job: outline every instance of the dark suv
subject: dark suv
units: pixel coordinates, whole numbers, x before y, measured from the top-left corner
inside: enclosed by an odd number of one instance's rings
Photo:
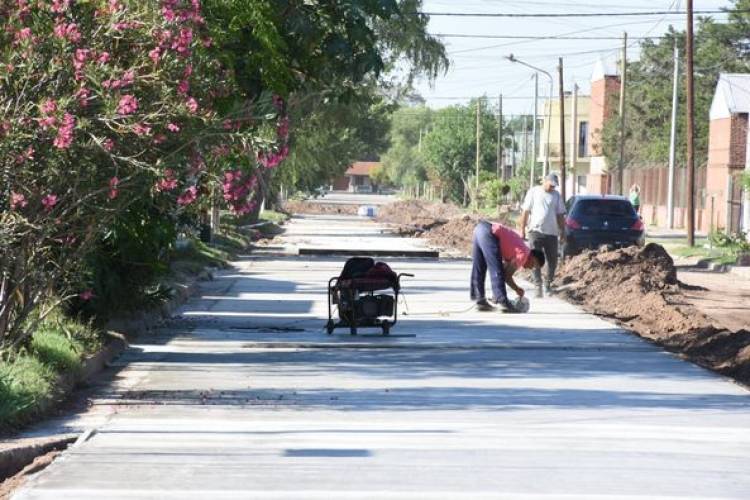
[[[618,248],[635,245],[643,246],[645,237],[644,224],[627,198],[619,196],[603,195],[583,195],[573,197],[567,201],[567,216],[565,222],[565,243],[563,247],[563,255],[568,256],[575,255],[585,249],[595,249],[605,245]]]

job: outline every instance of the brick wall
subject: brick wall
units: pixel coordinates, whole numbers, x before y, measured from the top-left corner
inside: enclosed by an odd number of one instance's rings
[[[611,117],[616,111],[616,98],[619,94],[620,79],[616,76],[606,76],[605,78],[591,83],[591,98],[589,122],[589,140],[591,155],[596,156],[602,155],[601,148],[601,131],[607,119]]]

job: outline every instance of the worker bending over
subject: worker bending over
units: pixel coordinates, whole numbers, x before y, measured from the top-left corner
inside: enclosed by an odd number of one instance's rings
[[[517,312],[507,296],[506,282],[520,297],[524,297],[524,290],[517,285],[512,277],[519,268],[536,269],[543,267],[546,260],[542,251],[529,249],[521,237],[511,229],[500,224],[492,224],[486,221],[480,221],[474,229],[473,240],[471,286],[471,298],[476,304],[477,311],[491,311],[495,309],[487,300],[485,294],[485,276],[489,272],[493,295],[493,302],[505,312]]]

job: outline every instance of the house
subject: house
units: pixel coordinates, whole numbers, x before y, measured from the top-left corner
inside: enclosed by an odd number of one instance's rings
[[[566,195],[587,194],[587,177],[590,171],[591,158],[590,141],[590,120],[591,96],[574,96],[570,93],[566,93],[564,97],[565,114],[564,119],[566,176]],[[549,170],[553,172],[561,172],[560,115],[560,103],[558,98],[544,103],[543,109],[538,114],[543,117],[543,121],[539,138],[540,147],[537,161],[543,165],[547,157],[547,151],[549,147]]]
[[[750,200],[747,191],[743,194],[740,179],[743,172],[750,172],[750,158],[747,151],[750,146],[748,120],[750,113],[750,74],[735,74],[721,73],[719,79],[710,110],[709,147],[706,180],[705,196],[713,201],[711,227],[722,228],[731,233],[750,230]]]
[[[381,162],[363,161],[359,161],[352,164],[341,177],[335,179],[332,185],[332,189],[338,191],[361,192],[373,192],[377,187],[371,178],[372,171],[380,166]]]

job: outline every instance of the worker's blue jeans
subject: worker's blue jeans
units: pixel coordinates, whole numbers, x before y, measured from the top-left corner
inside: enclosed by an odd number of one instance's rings
[[[507,296],[503,265],[499,249],[499,240],[492,234],[490,222],[480,221],[475,228],[473,237],[471,288],[471,300],[477,301],[485,298],[485,280],[488,270],[495,302],[500,302],[505,300]]]

